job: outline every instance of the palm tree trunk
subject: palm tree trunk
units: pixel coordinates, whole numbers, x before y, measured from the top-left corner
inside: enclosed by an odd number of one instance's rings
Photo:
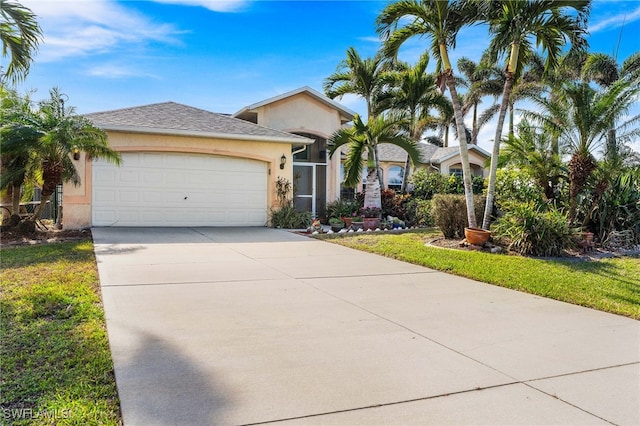
[[[505,85],[503,89],[502,101],[495,132],[490,168],[489,179],[482,228],[489,231],[494,201],[498,160],[503,127],[508,107],[509,107],[509,100],[513,86],[514,78],[514,74],[507,71],[506,76]]]
[[[467,211],[467,215],[469,227],[477,227],[474,205],[472,184],[471,177],[471,171],[469,161],[467,141],[461,108],[451,69],[445,71],[445,80],[451,95],[454,111],[456,124],[458,132],[459,147],[463,172],[463,179]]]
[[[21,187],[19,186],[13,185],[10,187],[12,194],[11,192],[12,202],[12,215],[19,214],[20,212],[21,191]]]
[[[366,184],[365,192],[364,207],[372,207],[381,208],[381,194],[380,185],[378,179],[378,175],[376,171],[372,170],[368,170]]]
[[[35,221],[40,218],[42,214],[47,203],[51,198],[52,194],[47,194],[46,196],[43,192],[42,197],[40,203],[37,207],[33,214],[29,217],[29,220],[34,221]]]
[[[401,192],[406,192],[407,185],[410,172],[411,168],[411,160],[409,155],[407,155],[407,160],[406,158],[404,172],[402,181]]]
[[[470,143],[475,145],[476,143],[477,145],[478,128],[477,119],[477,107],[478,107],[477,103],[474,103],[473,108],[473,112],[472,133],[472,138]]]

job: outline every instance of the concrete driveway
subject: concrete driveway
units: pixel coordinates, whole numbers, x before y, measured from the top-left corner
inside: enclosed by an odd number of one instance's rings
[[[485,284],[274,229],[172,228],[95,228],[93,234],[124,425],[230,425],[270,423],[290,425],[565,424],[640,424],[640,323],[633,320]]]

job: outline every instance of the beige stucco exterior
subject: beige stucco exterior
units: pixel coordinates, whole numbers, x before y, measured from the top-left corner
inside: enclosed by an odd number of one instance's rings
[[[266,162],[268,172],[268,193],[267,202],[268,206],[274,206],[275,200],[275,183],[278,177],[283,177],[291,181],[293,176],[293,170],[291,158],[291,144],[283,142],[277,142],[170,135],[134,133],[107,131],[108,139],[111,148],[119,152],[168,152],[202,154],[251,159]],[[84,155],[75,163],[82,183],[78,186],[67,184],[63,185],[64,227],[68,229],[77,229],[91,226],[92,169],[91,160]],[[287,159],[284,169],[280,170],[280,158],[284,154]]]
[[[259,125],[291,133],[307,133],[327,139],[337,130],[341,128],[352,117],[345,118],[344,111],[339,110],[332,104],[320,99],[310,91],[295,91],[291,96],[279,97],[270,102],[266,101],[251,108],[250,112],[256,114],[255,122]],[[340,160],[337,156],[333,158],[327,158],[327,192],[326,197],[328,202],[335,200],[340,197]]]

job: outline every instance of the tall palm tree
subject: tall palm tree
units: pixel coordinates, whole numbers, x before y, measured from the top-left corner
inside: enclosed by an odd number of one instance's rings
[[[496,67],[487,64],[487,61],[481,60],[478,64],[465,57],[458,59],[457,66],[459,71],[464,77],[462,84],[467,90],[464,96],[464,103],[462,108],[464,116],[470,110],[472,114],[472,124],[471,129],[472,133],[470,143],[476,145],[480,128],[486,124],[496,109],[493,105],[486,109],[484,113],[478,116],[478,108],[484,97],[491,96],[497,99],[502,91],[503,86],[499,78],[501,71]]]
[[[2,57],[10,56],[10,60],[9,64],[5,70],[0,70],[0,81],[3,82],[7,79],[15,83],[25,78],[28,73],[34,54],[37,50],[38,45],[42,39],[42,32],[32,11],[18,3],[4,0],[0,0],[0,38],[2,41]]]
[[[361,96],[366,102],[368,120],[374,118],[382,112],[377,100],[383,93],[383,87],[382,76],[387,68],[387,64],[379,53],[372,58],[362,58],[354,48],[350,46],[346,53],[347,57],[338,66],[336,71],[324,80],[323,87],[326,95],[331,99],[340,98],[347,94],[355,94]],[[374,143],[373,149],[375,168],[380,184],[382,181],[377,143]]]
[[[489,230],[494,201],[497,166],[504,122],[514,82],[521,71],[527,58],[531,56],[534,50],[533,39],[546,53],[545,69],[552,69],[557,65],[562,46],[570,41],[572,49],[584,49],[586,45],[586,24],[589,12],[590,0],[480,0],[485,18],[489,24],[489,31],[493,35],[488,51],[493,60],[508,55],[501,106],[495,131],[484,216],[482,227]],[[569,14],[569,9],[574,9],[575,15]]]
[[[354,118],[352,127],[339,129],[333,134],[328,142],[330,156],[339,151],[342,146],[348,146],[344,167],[345,171],[344,185],[348,187],[355,187],[361,181],[364,164],[366,164],[368,172],[366,181],[364,206],[381,208],[381,196],[378,178],[375,169],[375,160],[374,153],[376,145],[380,143],[389,143],[400,147],[405,150],[414,162],[418,162],[421,157],[414,141],[406,135],[402,128],[406,126],[402,121],[394,118],[381,116],[370,118],[365,125],[360,116],[356,114]]]
[[[429,48],[431,55],[437,59],[436,71],[438,75],[438,83],[442,91],[446,86],[450,92],[458,134],[465,192],[468,222],[470,227],[476,227],[476,221],[473,200],[473,192],[468,151],[468,142],[463,120],[462,109],[458,95],[449,54],[449,49],[455,47],[455,43],[458,32],[463,26],[471,24],[478,16],[473,3],[467,1],[429,0],[400,0],[386,6],[376,19],[377,31],[384,39],[384,52],[389,57],[396,57],[401,45],[409,39],[415,36],[425,36],[431,40]]]
[[[611,56],[601,53],[595,53],[589,54],[582,68],[582,77],[586,80],[595,81],[601,88],[609,88],[611,85],[620,80],[630,80],[635,81],[635,84],[640,84],[640,52],[636,52],[624,61],[621,67],[618,66],[616,59]],[[611,127],[607,134],[606,156],[613,165],[620,160],[615,128],[615,123],[611,123]]]
[[[34,220],[40,217],[45,205],[50,199],[58,184],[69,181],[77,185],[81,182],[71,156],[76,152],[84,152],[93,158],[103,158],[116,164],[120,164],[120,154],[108,147],[106,135],[102,130],[97,128],[86,118],[76,115],[74,107],[65,107],[59,89],[55,88],[50,91],[50,99],[40,103],[38,117],[40,129],[45,133],[41,138],[35,159],[41,168],[42,172],[42,197],[41,202],[34,212],[31,219]]]
[[[390,86],[391,105],[392,111],[405,115],[408,135],[418,145],[426,129],[436,127],[438,121],[429,113],[434,109],[452,115],[452,109],[450,101],[437,89],[435,76],[426,72],[429,61],[428,54],[423,54],[414,66],[401,62],[396,65],[397,71],[387,73],[385,80]],[[403,180],[401,190],[405,191],[412,164],[411,157],[407,155]]]
[[[570,190],[570,219],[575,220],[578,197],[592,173],[597,168],[597,163],[592,153],[606,137],[612,123],[616,123],[628,114],[631,106],[635,103],[640,92],[640,86],[631,81],[619,80],[608,88],[597,91],[585,82],[576,83],[570,82],[563,85],[556,100],[539,96],[535,100],[541,111],[527,111],[525,117],[534,120],[559,135],[560,142],[569,149],[571,156],[569,164]],[[640,136],[640,113],[617,125],[615,129],[619,139],[626,140]]]

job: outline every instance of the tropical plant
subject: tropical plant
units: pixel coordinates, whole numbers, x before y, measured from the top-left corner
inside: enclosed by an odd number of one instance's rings
[[[22,196],[22,189],[25,185],[33,183],[37,175],[37,171],[32,160],[37,149],[40,139],[44,133],[33,125],[35,113],[32,109],[32,105],[28,96],[22,98],[13,90],[6,89],[4,86],[0,86],[0,147],[2,171],[0,175],[0,187],[11,199],[12,206],[10,210],[11,215],[19,214],[19,207]]]
[[[640,93],[640,85],[620,79],[608,88],[597,91],[584,82],[580,83],[566,83],[561,87],[556,100],[540,97],[534,98],[540,109],[539,111],[525,111],[525,117],[535,121],[559,136],[560,143],[566,146],[571,155],[569,166],[570,190],[570,219],[575,221],[578,196],[583,189],[592,173],[597,168],[597,163],[592,153],[606,137],[613,123],[617,124],[615,128],[618,140],[629,140],[640,135],[640,128],[636,127],[640,120],[640,114],[630,117],[626,116]],[[618,120],[624,116],[626,120],[620,124]]]
[[[566,250],[575,246],[577,230],[570,227],[566,215],[553,206],[541,205],[532,202],[511,204],[505,214],[496,221],[493,228],[493,234],[495,238],[508,244],[508,249],[523,255],[544,256],[561,256]]]
[[[467,90],[463,97],[464,101],[462,109],[465,116],[468,111],[472,111],[472,116],[471,137],[469,141],[472,144],[477,144],[477,140],[480,129],[487,124],[489,120],[499,108],[496,104],[489,106],[482,114],[478,115],[478,108],[481,103],[483,98],[487,96],[492,96],[497,99],[501,92],[502,86],[500,76],[502,71],[495,66],[488,65],[486,59],[476,63],[465,57],[458,59],[457,65],[459,71],[464,77],[461,83]]]
[[[632,82],[632,84],[640,84],[640,52],[636,52],[624,61],[620,68],[615,59],[608,55],[600,53],[589,54],[582,68],[582,77],[587,80],[595,81],[601,87],[607,89],[620,80],[624,80]],[[620,148],[616,136],[615,123],[611,123],[611,126],[607,133],[606,140],[606,148],[605,153],[610,162],[617,163],[621,160],[619,155]]]
[[[546,199],[550,201],[557,198],[557,187],[560,181],[566,174],[566,170],[559,156],[552,149],[552,136],[534,127],[525,118],[518,126],[518,135],[503,139],[503,146],[499,161],[500,165],[510,165],[518,168],[522,171],[526,171],[535,181],[537,185],[543,189]]]
[[[339,199],[328,203],[326,209],[328,218],[335,218],[350,217],[354,213],[359,212],[360,206],[356,200],[348,199]]]
[[[29,8],[23,6],[16,2],[0,0],[0,38],[2,41],[2,57],[10,56],[10,62],[5,71],[0,69],[0,82],[4,83],[5,80],[9,80],[15,83],[25,78],[28,73],[33,57],[42,38],[42,31],[36,20],[36,17]]]
[[[508,165],[498,169],[496,183],[496,196],[494,205],[503,210],[508,209],[509,204],[514,203],[520,203],[533,202],[537,205],[543,204],[545,200],[543,187],[537,184],[535,179],[529,173],[526,168],[522,169]]]
[[[546,53],[545,69],[551,69],[556,66],[562,46],[569,40],[572,49],[577,50],[586,48],[586,24],[589,12],[590,0],[578,0],[568,1],[546,0],[517,1],[512,0],[481,0],[484,16],[489,24],[489,31],[493,35],[488,51],[491,58],[496,60],[503,55],[508,57],[501,105],[495,132],[489,176],[485,213],[482,225],[483,229],[489,229],[495,193],[496,174],[504,121],[511,97],[514,82],[521,73],[525,60],[533,54],[533,39]],[[569,14],[569,9],[573,9],[575,14]]]
[[[414,66],[401,62],[397,63],[394,71],[386,73],[384,79],[391,87],[389,95],[391,99],[391,110],[405,115],[409,137],[417,143],[419,143],[426,129],[436,127],[436,119],[429,114],[432,109],[436,109],[446,115],[452,115],[451,103],[437,90],[435,76],[426,72],[429,61],[428,54],[423,54]],[[411,165],[410,156],[406,157],[404,178],[402,182],[401,191],[405,192],[407,187],[408,179],[411,173]]]
[[[340,98],[347,94],[356,94],[365,100],[367,111],[367,120],[375,119],[382,111],[378,100],[384,93],[383,73],[388,69],[388,65],[380,54],[376,55],[372,58],[362,59],[355,48],[351,47],[346,52],[347,58],[340,62],[335,73],[326,78],[323,83],[324,92],[330,99]],[[371,168],[375,166],[375,170],[378,176],[378,182],[382,182],[377,142],[372,145],[373,161]]]
[[[620,171],[611,179],[607,182],[606,186],[599,184],[588,198],[584,203],[585,211],[579,213],[583,214],[584,218],[582,223],[584,228],[591,230],[595,233],[600,241],[606,241],[611,233],[618,232],[631,231],[635,242],[640,242],[640,166]],[[605,169],[610,164],[604,163],[600,170]]]
[[[32,215],[31,220],[39,218],[45,206],[55,191],[58,184],[65,182],[70,182],[76,185],[80,183],[80,179],[72,157],[74,153],[84,152],[92,158],[101,158],[116,164],[120,164],[120,154],[109,147],[105,132],[97,128],[86,118],[76,115],[74,107],[65,107],[62,95],[56,87],[50,91],[50,99],[40,102],[37,118],[37,128],[43,132],[34,160],[41,169],[42,177],[41,202]]]
[[[386,6],[376,20],[377,30],[384,40],[384,51],[387,57],[396,57],[401,45],[409,39],[415,36],[425,36],[431,40],[429,49],[432,56],[437,59],[436,71],[438,75],[437,83],[442,92],[446,86],[450,92],[458,134],[465,191],[467,216],[470,225],[476,227],[476,221],[473,198],[471,175],[467,143],[467,136],[463,120],[462,110],[457,91],[449,55],[449,49],[455,46],[456,37],[461,28],[474,22],[477,18],[477,11],[474,3],[466,1],[430,0],[400,0]]]
[[[414,162],[419,162],[420,154],[414,141],[407,137],[401,129],[401,120],[381,116],[370,120],[365,124],[357,113],[354,118],[352,127],[340,129],[333,134],[328,142],[330,156],[334,155],[344,145],[349,146],[344,165],[345,175],[343,184],[348,187],[356,187],[360,182],[365,161],[368,169],[365,191],[364,207],[374,207],[381,208],[381,197],[380,186],[375,166],[375,153],[378,143],[387,143],[395,145],[405,150]]]
[[[288,229],[306,229],[312,224],[312,216],[311,212],[298,212],[292,202],[291,204],[286,204],[275,209],[270,209],[270,222],[272,227]]]

